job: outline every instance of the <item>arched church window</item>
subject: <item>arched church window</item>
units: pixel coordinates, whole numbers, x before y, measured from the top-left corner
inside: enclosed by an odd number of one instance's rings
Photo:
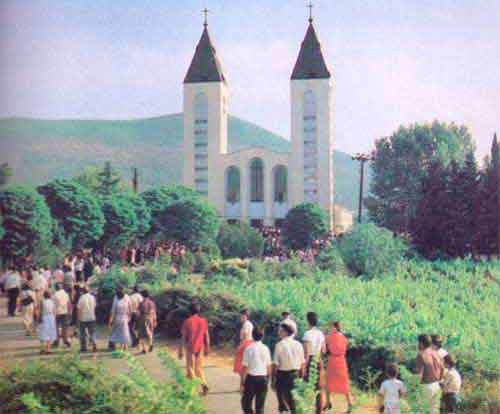
[[[250,166],[250,202],[264,202],[264,166],[263,162],[260,158],[256,158],[251,161]]]
[[[274,201],[279,203],[283,203],[287,201],[287,169],[284,165],[280,165],[274,168]]]
[[[238,168],[234,166],[232,166],[227,169],[226,178],[226,201],[232,204],[236,203],[240,201],[240,172]]]

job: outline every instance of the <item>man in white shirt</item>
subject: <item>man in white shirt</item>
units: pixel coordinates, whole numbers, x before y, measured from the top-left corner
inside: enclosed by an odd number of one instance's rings
[[[48,287],[48,284],[45,278],[39,272],[34,269],[32,271],[32,277],[31,286],[34,292],[35,292],[36,300],[36,306],[38,306],[42,303],[43,299],[43,294]]]
[[[7,307],[9,316],[14,317],[17,305],[17,301],[20,291],[21,283],[21,279],[19,274],[13,266],[9,266],[7,270],[7,275],[4,282],[4,289],[7,293],[8,301]]]
[[[292,338],[296,338],[295,337],[298,331],[296,322],[291,318],[291,316],[290,312],[286,311],[284,312],[282,312],[282,317],[283,319],[280,324],[287,324],[291,327],[293,331]]]
[[[58,334],[57,340],[53,344],[54,348],[58,346],[61,338],[62,338],[65,346],[70,347],[71,345],[68,339],[68,331],[70,303],[70,298],[67,292],[63,288],[63,284],[56,284],[56,292],[53,296],[53,300],[55,304],[56,318],[57,336]]]
[[[316,313],[312,312],[308,312],[306,316],[308,322],[309,328],[305,333],[303,339],[306,364],[306,373],[304,379],[307,381],[314,381],[317,391],[321,390],[322,374],[323,370],[321,356],[326,353],[326,341],[323,332],[317,327],[318,323],[318,318]],[[317,414],[321,414],[323,406],[323,396],[321,392],[318,392],[317,398],[316,411]],[[317,374],[316,378],[310,378],[310,372],[313,362],[317,364]]]
[[[96,329],[96,314],[95,316],[96,302],[95,297],[89,293],[87,286],[83,285],[81,289],[82,295],[81,295],[77,304],[77,318],[79,322],[80,342],[80,352],[87,352],[87,335],[92,346],[92,350],[95,354],[97,350],[95,333]]]
[[[138,332],[137,328],[139,315],[139,307],[143,300],[143,296],[140,294],[138,286],[134,286],[133,292],[130,296],[130,300],[131,316],[129,323],[129,329],[131,334],[132,346],[135,347],[137,346],[139,341],[138,338]]]
[[[275,346],[273,362],[273,379],[272,383],[273,387],[276,391],[278,400],[280,413],[296,413],[295,403],[292,394],[295,379],[303,376],[305,361],[304,350],[301,343],[293,339],[294,329],[288,324],[284,323],[280,325],[279,336],[281,339]]]
[[[262,343],[263,331],[255,326],[252,331],[253,342],[245,350],[243,356],[241,382],[240,388],[242,395],[241,403],[244,414],[263,414],[268,388],[268,382],[272,372],[271,354],[269,348]],[[255,412],[252,407],[255,398]]]

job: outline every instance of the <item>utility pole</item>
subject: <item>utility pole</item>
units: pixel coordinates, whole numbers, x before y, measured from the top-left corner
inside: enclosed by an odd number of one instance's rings
[[[366,162],[371,160],[371,159],[370,155],[359,153],[354,156],[352,156],[352,160],[354,160],[360,162],[360,185],[359,194],[358,217],[358,222],[361,223],[362,221],[362,207],[363,197],[364,175],[364,166]]]
[[[139,182],[138,169],[135,167],[133,167],[132,170],[133,174],[132,181],[132,185],[134,193],[138,193]]]

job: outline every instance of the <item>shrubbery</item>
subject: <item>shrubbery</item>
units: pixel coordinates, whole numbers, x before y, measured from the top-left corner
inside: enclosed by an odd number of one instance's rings
[[[112,414],[134,413],[149,414],[165,413],[188,414],[201,414],[205,412],[202,401],[197,392],[198,384],[184,377],[167,353],[159,353],[162,362],[172,373],[172,380],[166,382],[158,383],[151,378],[142,365],[129,355],[124,354],[129,368],[128,375],[113,375],[101,366],[80,361],[78,357],[71,355],[48,361],[41,360],[24,364],[11,370],[0,373],[0,405],[2,414],[27,413],[40,414],[44,413],[87,414],[101,413]]]
[[[328,230],[325,214],[317,204],[302,203],[289,210],[284,221],[282,235],[286,245],[293,250],[298,250],[310,247],[312,242],[325,234]]]
[[[239,258],[258,257],[262,254],[264,246],[264,239],[260,233],[245,223],[239,224],[223,224],[220,229],[217,238],[217,243],[223,257],[226,258]]]
[[[376,276],[393,271],[399,262],[400,263],[407,251],[407,246],[400,238],[396,237],[389,231],[379,227],[371,223],[356,225],[347,233],[343,236],[339,244],[339,248],[345,263],[354,274],[359,275]]]

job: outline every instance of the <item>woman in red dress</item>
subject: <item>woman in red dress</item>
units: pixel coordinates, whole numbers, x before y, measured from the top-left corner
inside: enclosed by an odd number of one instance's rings
[[[347,362],[345,357],[348,345],[348,339],[342,334],[340,324],[338,321],[332,322],[330,334],[327,339],[327,347],[329,354],[326,377],[327,403],[327,407],[331,409],[331,394],[340,394],[345,396],[348,404],[348,413],[352,412],[352,399],[349,387],[349,378]]]

